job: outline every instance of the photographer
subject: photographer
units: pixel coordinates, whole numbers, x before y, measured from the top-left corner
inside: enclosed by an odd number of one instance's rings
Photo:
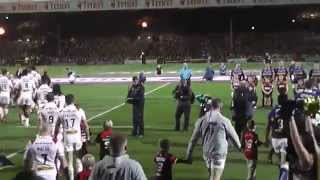
[[[177,85],[172,94],[173,94],[175,99],[177,100],[177,104],[175,116],[176,123],[175,127],[175,131],[180,131],[180,119],[183,113],[184,115],[184,131],[187,131],[189,127],[189,123],[191,108],[191,104],[193,104],[195,98],[193,93],[189,85],[188,84],[187,80],[182,80],[179,85]]]
[[[199,102],[200,106],[199,118],[203,116],[207,112],[211,109],[212,98],[211,97],[207,95],[201,94],[202,95],[198,95],[195,97],[198,102]]]
[[[318,148],[314,133],[314,128],[311,124],[310,118],[307,118],[306,113],[303,109],[297,107],[295,101],[287,101],[281,110],[281,112],[285,122],[289,124],[290,133],[289,138],[288,150],[289,167],[290,171],[289,178],[291,180],[317,180],[317,175],[316,162],[317,156],[316,150]]]

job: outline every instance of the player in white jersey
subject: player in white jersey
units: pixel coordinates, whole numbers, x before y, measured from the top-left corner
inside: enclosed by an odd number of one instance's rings
[[[39,88],[38,88],[36,92],[36,96],[38,109],[40,112],[41,110],[47,102],[47,101],[46,97],[48,93],[52,92],[52,88],[50,87],[49,86],[49,85],[46,79],[43,79],[41,82],[41,84]]]
[[[0,122],[6,122],[7,119],[6,119],[8,112],[8,106],[10,103],[10,97],[11,91],[13,87],[11,82],[7,76],[7,71],[6,69],[2,69],[2,74],[0,77]]]
[[[34,105],[33,96],[35,89],[36,88],[34,82],[30,77],[26,68],[22,73],[22,77],[20,79],[17,84],[16,90],[18,91],[19,97],[17,101],[17,103],[21,108],[22,112],[20,114],[20,119],[22,123],[25,127],[29,127],[29,117],[31,113],[33,105]]]
[[[87,135],[84,123],[82,121],[81,126],[81,137],[82,143],[81,152],[80,156],[83,157],[86,153],[87,155],[89,151],[88,150],[88,145],[90,140],[90,136],[87,136]],[[75,104],[76,107],[81,115],[82,119],[85,121],[87,121],[86,115],[85,111],[81,108],[79,104]],[[90,128],[89,130],[89,134],[91,134],[90,132]]]
[[[62,123],[63,127],[63,137],[65,149],[67,151],[68,157],[68,164],[69,170],[70,180],[73,180],[74,176],[73,161],[73,155],[75,152],[76,158],[76,169],[77,173],[81,172],[82,170],[82,166],[80,158],[80,150],[82,145],[81,136],[81,123],[85,123],[84,124],[88,138],[89,136],[89,130],[87,122],[83,119],[81,114],[78,110],[74,104],[74,95],[70,94],[66,96],[66,107],[61,110],[56,126],[55,133],[55,137],[57,137],[58,133],[58,129]]]
[[[68,170],[66,160],[64,154],[63,144],[55,142],[53,138],[50,133],[52,131],[50,126],[42,126],[39,134],[34,141],[27,150],[25,161],[25,165],[27,169],[34,171],[37,175],[41,177],[45,180],[56,180],[58,170],[57,170],[55,162],[57,158],[61,161],[66,176],[68,176]]]
[[[31,72],[30,73],[32,78],[35,82],[36,87],[39,87],[41,84],[41,77],[40,73],[38,73],[35,66],[31,66]]]
[[[54,84],[53,87],[54,100],[56,104],[60,111],[61,110],[65,107],[65,97],[61,91],[60,85],[58,84]]]
[[[47,126],[51,127],[52,132],[51,133],[53,137],[54,133],[54,129],[56,125],[59,115],[59,110],[55,103],[54,102],[54,97],[53,93],[48,93],[46,96],[47,103],[46,103],[40,111],[39,116],[39,125],[40,129],[42,126]],[[62,139],[61,137],[60,139]]]

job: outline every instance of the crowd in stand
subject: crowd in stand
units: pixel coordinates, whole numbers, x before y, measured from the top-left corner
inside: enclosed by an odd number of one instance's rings
[[[238,58],[243,57],[253,60],[259,60],[265,51],[271,52],[273,56],[284,59],[291,60],[303,60],[309,56],[316,56],[319,51],[319,39],[316,34],[300,33],[296,32],[288,33],[234,33],[232,45],[229,34],[224,33],[218,34],[188,34],[166,33],[148,33],[146,32],[139,35],[121,35],[98,37],[73,37],[62,39],[55,43],[36,40],[28,37],[27,42],[21,40],[17,41],[11,41],[1,40],[0,59],[1,63],[12,64],[17,60],[23,60],[27,57],[40,57],[45,65],[50,62],[59,63],[76,63],[81,64],[92,63],[122,63],[128,59],[138,59],[142,51],[145,52],[148,59],[157,59],[167,61],[175,61],[182,62],[188,59],[210,59],[213,61],[225,61],[229,58]]]

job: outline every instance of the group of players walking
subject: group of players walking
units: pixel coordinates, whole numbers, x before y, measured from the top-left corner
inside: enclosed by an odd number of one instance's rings
[[[297,104],[297,109],[299,105],[303,106],[305,99],[312,97],[320,97],[320,91],[319,87],[320,79],[320,71],[319,64],[315,63],[313,68],[309,72],[309,77],[300,63],[292,62],[289,68],[285,67],[283,62],[280,62],[278,67],[272,68],[270,63],[265,65],[261,72],[261,76],[262,107],[273,107],[268,115],[268,120],[266,130],[265,144],[268,146],[271,145],[270,153],[269,154],[268,159],[272,164],[272,154],[277,153],[280,158],[280,171],[279,180],[287,180],[289,176],[289,166],[288,151],[294,151],[292,146],[288,145],[289,129],[289,124],[285,122],[281,111],[288,101],[289,85],[289,81],[291,81],[294,98]],[[253,113],[247,116],[240,116],[235,113],[234,115],[235,125],[238,135],[242,140],[242,148],[248,161],[248,180],[256,179],[256,168],[258,156],[258,146],[262,144],[255,132],[256,126],[253,120]],[[240,65],[236,65],[235,69],[231,73],[231,79],[232,95],[233,99],[232,104],[232,108],[238,108],[243,111],[243,108],[235,107],[235,103],[237,98],[235,94],[248,93],[247,99],[253,110],[257,107],[257,91],[258,77],[250,72],[247,76],[240,67]],[[277,105],[274,105],[273,96],[274,89],[277,89]],[[315,127],[319,124],[319,119],[315,117],[312,117]],[[290,169],[292,174],[297,169]],[[245,103],[240,103],[240,106],[245,106]],[[251,112],[246,108],[244,112]],[[247,91],[239,90],[240,89],[246,89]]]
[[[9,105],[15,105],[21,108],[19,116],[21,123],[24,127],[29,127],[29,119],[32,111],[36,111],[39,119],[39,134],[27,147],[25,158],[26,164],[30,163],[38,176],[49,180],[57,178],[58,169],[62,169],[68,179],[74,179],[74,172],[82,172],[81,156],[87,153],[86,143],[90,137],[89,127],[86,120],[85,112],[75,102],[75,97],[71,94],[64,96],[58,84],[52,85],[49,76],[45,73],[41,76],[34,67],[17,70],[16,76],[9,75],[4,68],[0,77],[0,122],[6,122]],[[227,138],[231,138],[238,149],[242,148],[248,161],[248,179],[256,179],[255,171],[257,163],[259,139],[255,131],[255,123],[252,119],[252,114],[246,117],[247,121],[234,130],[229,120],[220,113],[222,107],[219,99],[213,99],[208,113],[204,112],[197,122],[187,150],[186,160],[178,159],[169,153],[169,140],[160,141],[161,151],[156,155],[155,160],[157,172],[155,179],[171,180],[171,165],[175,163],[191,163],[193,149],[198,139],[203,138],[204,157],[208,168],[211,179],[220,179],[224,169],[228,146]],[[262,107],[268,106],[272,108],[268,118],[266,137],[266,142],[271,141],[272,146],[270,154],[275,153],[280,154],[280,177],[285,177],[288,172],[288,163],[286,158],[288,142],[283,121],[280,117],[279,113],[281,106],[288,98],[289,79],[293,85],[295,100],[302,100],[309,96],[319,96],[320,69],[318,64],[310,71],[308,81],[305,69],[298,63],[294,63],[287,69],[281,61],[277,68],[272,68],[270,64],[266,64],[261,73]],[[239,89],[244,88],[248,90],[247,98],[253,110],[257,106],[258,98],[257,91],[258,79],[256,74],[250,73],[246,75],[238,64],[231,73],[231,83],[233,100],[237,95]],[[180,121],[181,113],[185,114],[184,130],[188,130],[189,123],[189,107],[195,99],[191,89],[191,74],[188,70],[184,72],[186,77],[182,78],[181,85],[174,90],[174,96],[178,100],[176,116],[176,125],[175,130],[180,130]],[[106,146],[109,142],[112,132],[112,122],[105,122],[105,130],[97,136],[97,141],[101,144],[100,159],[104,157],[105,153],[110,154],[109,150]],[[278,92],[278,106],[273,106],[273,95],[274,83]],[[74,171],[73,164],[74,156],[76,160],[76,171]],[[232,100],[232,108],[236,108],[237,104]],[[186,113],[180,109],[187,109]]]
[[[39,122],[39,133],[35,139],[28,144],[25,155],[25,161],[32,165],[31,169],[35,170],[36,174],[44,179],[55,180],[57,176],[57,164],[63,169],[67,176],[72,180],[74,176],[73,162],[74,154],[76,158],[76,168],[78,173],[82,169],[80,160],[81,150],[86,150],[85,143],[89,138],[89,128],[86,119],[85,112],[79,106],[75,104],[74,96],[71,94],[64,96],[58,84],[52,85],[49,77],[46,72],[41,76],[33,66],[27,68],[18,70],[15,76],[9,75],[6,69],[3,69],[0,78],[0,88],[1,122],[6,122],[8,111],[8,106],[19,106],[21,110],[19,117],[23,127],[30,127],[29,121],[32,111],[36,112]],[[68,158],[64,158],[65,150]],[[56,158],[58,156],[58,164]]]

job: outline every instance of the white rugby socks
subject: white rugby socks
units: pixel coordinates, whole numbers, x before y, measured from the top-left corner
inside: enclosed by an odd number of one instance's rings
[[[73,160],[73,152],[71,151],[72,152],[67,152],[68,156],[68,164],[69,176],[69,180],[74,180],[74,175]]]
[[[82,172],[83,168],[81,160],[78,158],[76,158],[76,172],[77,174],[81,172]]]

